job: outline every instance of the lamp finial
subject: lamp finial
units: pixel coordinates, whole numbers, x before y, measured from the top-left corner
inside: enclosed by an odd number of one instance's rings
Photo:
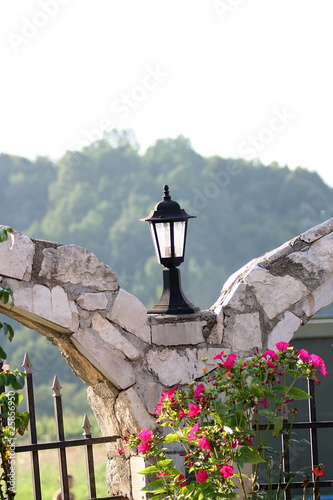
[[[170,200],[171,198],[169,194],[169,187],[168,185],[164,185],[163,188],[164,193],[163,200],[166,201]]]

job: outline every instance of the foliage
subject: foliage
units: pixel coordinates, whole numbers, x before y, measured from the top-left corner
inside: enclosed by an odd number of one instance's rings
[[[166,427],[169,432],[163,435],[144,429],[137,435],[126,436],[127,446],[134,448],[153,463],[141,473],[156,476],[143,490],[154,494],[154,500],[184,500],[191,497],[192,500],[241,497],[245,499],[257,497],[261,463],[271,468],[272,440],[282,433],[287,433],[290,437],[296,410],[291,410],[292,417],[288,428],[283,427],[288,403],[309,398],[308,394],[294,385],[302,378],[312,378],[319,384],[318,372],[326,376],[325,362],[317,355],[309,353],[304,349],[297,351],[286,342],[278,342],[275,350],[259,353],[247,359],[239,358],[233,353],[227,355],[223,351],[214,358],[219,361],[213,374],[205,375],[204,383],[194,384],[185,389],[175,387],[164,392],[156,408],[157,422],[161,427]],[[172,444],[177,444],[182,450],[186,472],[185,477],[168,456]],[[276,493],[278,499],[283,484],[285,489],[296,473],[285,475],[282,470],[282,453],[279,465],[279,487]],[[324,473],[321,465],[313,469],[314,479]],[[253,467],[252,475],[244,474],[244,467],[249,464]],[[234,491],[240,486],[241,494]],[[260,424],[267,424],[262,428]]]
[[[76,244],[88,249],[117,272],[122,287],[137,296],[147,307],[153,305],[159,297],[162,279],[160,266],[156,263],[147,225],[138,220],[146,216],[162,196],[162,186],[169,183],[171,196],[190,214],[198,217],[189,223],[186,258],[182,268],[182,280],[185,293],[192,302],[202,308],[209,307],[216,299],[223,283],[232,273],[253,258],[278,246],[298,234],[333,215],[333,202],[332,189],[325,185],[317,174],[300,168],[294,170],[274,164],[267,166],[238,159],[230,160],[217,157],[204,158],[193,149],[189,140],[183,137],[159,140],[143,154],[139,154],[138,147],[131,133],[113,131],[109,136],[79,151],[68,152],[55,163],[45,158],[39,158],[34,162],[8,155],[0,155],[1,198],[13,208],[6,211],[7,220],[3,222],[35,238]]]
[[[15,455],[12,451],[15,447],[16,433],[23,434],[28,424],[29,417],[27,413],[21,413],[16,409],[23,398],[23,396],[17,392],[23,388],[25,375],[16,369],[12,371],[8,365],[3,365],[0,374],[0,386],[7,387],[7,391],[0,394],[1,417],[0,434],[0,455],[2,472],[0,478],[0,496],[1,500],[14,498],[15,494]],[[8,288],[0,287],[0,299],[4,304],[8,304],[13,308],[14,302],[12,290]],[[10,342],[13,340],[14,334],[12,326],[4,322],[0,322],[0,329],[8,338]],[[11,228],[0,228],[0,242],[7,241],[9,237],[13,232]],[[8,356],[0,345],[0,356],[4,361]]]

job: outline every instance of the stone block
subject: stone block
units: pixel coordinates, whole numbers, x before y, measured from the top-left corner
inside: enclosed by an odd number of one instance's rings
[[[156,345],[172,346],[173,345],[196,345],[205,341],[203,334],[203,327],[208,323],[205,321],[197,321],[195,322],[190,322],[169,323],[153,324],[151,325],[152,337],[152,343]]]
[[[244,282],[253,287],[256,296],[259,303],[265,312],[269,319],[273,319],[279,314],[290,308],[291,305],[296,303],[309,293],[305,285],[300,281],[288,275],[282,276],[274,276],[264,269],[257,266],[244,277]]]
[[[333,233],[324,236],[313,243],[308,250],[301,252],[295,252],[289,255],[288,259],[297,264],[301,264],[308,273],[311,273],[314,278],[321,279],[324,270],[330,272],[333,270],[333,254],[332,250],[333,246]]]
[[[217,364],[217,360],[214,359],[216,355],[220,354],[223,350],[225,354],[229,354],[231,352],[230,349],[219,347],[204,347],[198,349],[197,354],[198,363],[197,364],[197,373],[198,371],[197,378],[203,375],[203,368],[207,368],[208,372],[216,368]],[[207,361],[202,361],[202,359],[206,359],[207,357]]]
[[[14,245],[11,239],[8,240],[0,244],[0,275],[2,275],[10,278],[14,278],[26,281],[30,281],[32,271],[33,261],[35,250],[35,246],[31,239],[15,231],[14,236]]]
[[[126,389],[135,383],[136,379],[134,371],[130,362],[126,360],[122,352],[111,347],[102,340],[96,333],[91,330],[84,331],[80,329],[70,337],[76,348],[118,389]]]
[[[140,357],[140,352],[118,331],[112,323],[98,313],[95,313],[92,318],[92,328],[106,343],[122,352],[128,359],[134,360]]]
[[[223,314],[220,314],[217,316],[217,320],[208,337],[207,338],[207,343],[210,344],[221,344],[223,338],[224,324],[223,325],[224,319]]]
[[[276,343],[282,341],[289,342],[293,335],[298,329],[301,325],[302,321],[298,317],[291,313],[292,312],[287,311],[284,315],[283,319],[276,325],[268,335],[267,348],[270,349],[274,349]]]
[[[191,348],[179,351],[167,348],[158,350],[150,350],[145,357],[148,364],[148,369],[154,373],[162,385],[166,387],[171,387],[175,385],[185,385],[198,378],[202,377],[204,373],[203,369],[208,367],[208,371],[216,367],[216,363],[213,359],[215,355],[221,352],[222,348],[208,348],[199,349]],[[206,357],[209,358],[206,363],[201,360]]]
[[[76,306],[73,302],[69,300],[64,290],[60,287],[55,287],[51,290],[47,287],[42,285],[36,284],[32,287],[21,288],[16,282],[13,289],[15,300],[15,306],[60,326],[65,329],[75,332],[78,328],[79,324],[79,318]]]
[[[144,474],[140,474],[140,472],[147,467],[146,461],[145,461],[144,457],[136,456],[132,456],[130,459],[131,483],[132,489],[132,496],[133,500],[146,500],[147,498],[146,493],[141,491],[146,484],[146,477]]]
[[[56,248],[44,248],[43,253],[44,257],[39,275],[41,277],[57,281],[63,283],[80,284],[84,287],[88,287],[100,291],[111,291],[119,289],[116,276],[111,268],[102,263],[94,254],[80,247],[73,245],[62,245]]]
[[[115,408],[115,412],[118,420],[124,433],[127,429],[131,432],[137,432],[144,428],[153,429],[155,425],[155,420],[146,410],[140,398],[134,389],[132,387],[120,393],[116,401]]]
[[[245,308],[245,300],[247,285],[244,283],[236,283],[232,288],[225,298],[222,303],[223,308],[229,307],[237,311],[243,312]]]
[[[299,238],[303,241],[307,243],[312,243],[317,240],[333,232],[333,218],[330,219],[308,230],[300,235]]]
[[[69,301],[66,293],[62,287],[57,286],[51,289],[51,298],[52,320],[54,323],[58,323],[64,327],[74,332],[78,329],[79,325],[79,318],[76,306],[73,301]]]
[[[305,298],[302,302],[302,308],[309,319],[312,316],[320,310],[333,302],[333,281],[329,280],[321,285]]]
[[[127,331],[135,335],[145,342],[150,343],[151,341],[151,336],[150,327],[148,324],[147,312],[145,306],[133,295],[120,288],[119,291],[112,307],[111,312],[106,315],[106,317],[123,328]]]
[[[99,382],[98,384],[88,387],[87,392],[87,397],[89,405],[93,411],[99,426],[104,436],[122,436],[122,431],[115,414],[115,403],[118,392],[114,388],[112,389],[108,386],[106,382]]]
[[[105,293],[84,293],[79,296],[76,300],[77,304],[83,309],[89,311],[102,310],[106,309],[108,301],[107,297],[106,297]]]
[[[151,350],[147,353],[146,358],[149,370],[153,372],[157,377],[161,384],[167,387],[170,387],[177,384],[186,385],[194,379],[193,371],[197,372],[197,363],[196,350],[189,352],[180,351],[178,352],[172,349],[165,348],[157,351]]]
[[[53,321],[53,311],[51,297],[51,292],[49,288],[45,286],[41,285],[35,284],[32,289],[31,303],[30,306],[27,304],[28,310],[35,314],[51,321]],[[61,305],[64,308],[69,309],[68,304],[68,299],[65,293],[65,303]],[[60,318],[58,323],[61,323]],[[59,306],[59,300],[58,303]]]
[[[290,244],[290,240],[277,248],[264,254],[259,260],[258,262],[267,263],[271,264],[278,260],[279,259],[284,258],[292,252],[292,248]]]
[[[260,320],[258,311],[253,313],[235,314],[229,319],[224,331],[224,340],[236,354],[238,351],[247,352],[253,351],[256,347],[260,349],[262,345]]]

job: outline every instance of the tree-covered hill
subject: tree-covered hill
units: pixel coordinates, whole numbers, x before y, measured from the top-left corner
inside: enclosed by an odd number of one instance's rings
[[[202,308],[209,307],[215,300],[223,283],[229,275],[248,261],[333,215],[333,190],[326,185],[317,174],[301,168],[294,170],[274,164],[268,166],[237,160],[229,160],[218,157],[204,158],[193,150],[189,140],[183,137],[160,140],[142,156],[131,132],[113,132],[110,136],[78,152],[68,152],[55,165],[46,158],[37,158],[34,162],[4,154],[0,155],[1,195],[8,212],[0,223],[7,224],[32,237],[80,245],[90,250],[116,271],[122,287],[136,295],[149,307],[157,300],[161,288],[162,270],[156,261],[146,222],[139,222],[161,198],[163,184],[169,184],[172,198],[178,201],[189,213],[198,217],[190,221],[186,260],[181,267],[184,290],[190,299]]]
[[[0,195],[6,211],[2,213],[1,223],[35,238],[76,244],[88,249],[116,271],[121,286],[141,299],[149,307],[157,301],[161,292],[162,268],[157,264],[147,224],[138,220],[145,217],[161,198],[163,184],[169,184],[171,196],[189,213],[198,217],[190,221],[185,263],[181,267],[184,292],[191,301],[202,308],[208,307],[215,301],[224,282],[232,273],[253,258],[276,247],[305,230],[333,216],[333,189],[327,186],[318,175],[301,168],[294,170],[274,164],[268,166],[217,157],[204,158],[194,151],[189,140],[183,137],[160,140],[141,155],[132,133],[114,131],[110,136],[80,151],[68,152],[56,164],[45,158],[38,158],[34,161],[4,154],[0,154]],[[6,348],[13,366],[20,366],[24,351],[28,350],[36,370],[37,397],[42,413],[52,412],[48,395],[53,376],[60,373],[74,411],[84,410],[84,391],[56,350],[45,338],[21,328],[17,333],[13,345]]]

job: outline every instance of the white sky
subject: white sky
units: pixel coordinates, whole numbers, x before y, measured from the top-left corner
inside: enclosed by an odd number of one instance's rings
[[[292,167],[299,165],[318,172],[329,185],[333,186],[332,134],[333,112],[333,27],[333,0],[41,0],[0,0],[1,71],[0,84],[0,151],[33,158],[38,154],[56,159],[68,149],[75,149],[100,136],[104,127],[132,128],[143,151],[158,139],[182,134],[190,139],[195,150],[204,156],[241,157],[250,159],[257,155],[265,165],[273,161]]]

